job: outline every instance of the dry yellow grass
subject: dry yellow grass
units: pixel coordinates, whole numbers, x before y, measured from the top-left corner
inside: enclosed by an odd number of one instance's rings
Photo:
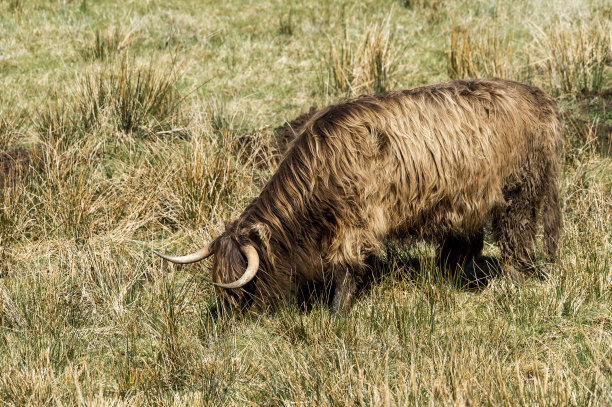
[[[611,124],[610,7],[605,1],[375,1],[333,3],[232,2],[203,4],[192,0],[146,2],[14,0],[0,4],[0,152],[23,148],[33,151],[31,166],[7,165],[0,187],[0,405],[558,405],[595,406],[612,404],[612,160],[596,145]],[[393,251],[348,315],[332,315],[319,297],[308,311],[290,303],[280,309],[234,317],[217,315],[207,264],[171,268],[152,256],[151,248],[180,252],[196,248],[223,230],[223,221],[237,215],[258,192],[275,167],[273,128],[313,105],[322,106],[344,95],[442,81],[450,77],[500,75],[528,81],[555,95],[567,120],[561,196],[565,228],[557,264],[538,264],[550,275],[545,279],[530,278],[520,287],[496,278],[485,288],[472,291],[440,278],[430,247]],[[485,244],[485,255],[496,258],[494,244]]]

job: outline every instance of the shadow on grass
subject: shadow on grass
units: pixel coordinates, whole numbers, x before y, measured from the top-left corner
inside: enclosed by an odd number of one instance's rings
[[[393,277],[400,269],[401,277],[417,282],[429,279],[436,281],[446,280],[451,282],[461,289],[477,291],[486,288],[492,279],[499,277],[504,273],[500,260],[496,257],[481,255],[463,267],[461,273],[457,275],[448,275],[438,263],[434,256],[426,254],[412,254],[391,251],[383,258],[372,259],[369,263],[373,271],[364,282],[362,289],[366,289],[384,279]]]
[[[382,258],[370,258],[367,263],[371,270],[358,285],[357,298],[371,294],[371,288],[390,278],[399,278],[411,280],[416,282],[431,279],[435,281],[446,280],[450,281],[460,289],[472,291],[478,291],[486,288],[492,279],[502,275],[502,267],[498,258],[490,256],[479,256],[472,262],[466,265],[459,276],[448,276],[435,264],[435,257],[421,254],[411,255],[405,253],[393,252],[387,254]],[[306,283],[296,291],[295,299],[289,304],[285,303],[274,306],[270,310],[296,305],[301,312],[310,312],[315,306],[331,308],[334,291],[333,283]],[[241,311],[229,311],[216,303],[208,308],[207,312],[214,320],[229,315],[240,315],[244,316],[262,310],[252,310],[248,305]]]
[[[431,279],[436,282],[443,279],[450,281],[460,289],[472,291],[478,291],[487,287],[491,280],[501,276],[503,272],[501,263],[498,258],[490,256],[479,256],[472,262],[464,266],[462,273],[456,276],[445,275],[444,271],[437,265],[434,256],[422,255],[410,255],[398,252],[388,252],[383,258],[370,258],[367,263],[371,270],[358,285],[357,298],[371,294],[371,288],[389,278],[399,278],[411,280],[416,282]],[[297,294],[297,303],[301,310],[308,311],[317,305],[331,307],[334,290],[333,284],[316,284],[312,283],[301,287]]]
[[[464,267],[463,272],[460,277],[460,283],[463,288],[474,290],[479,290],[485,288],[493,278],[501,276],[503,272],[501,263],[498,258],[490,256],[479,256],[473,261]]]

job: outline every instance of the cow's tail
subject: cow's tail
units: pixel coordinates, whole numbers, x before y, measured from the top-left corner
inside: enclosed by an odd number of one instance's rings
[[[543,221],[544,235],[544,247],[548,261],[554,261],[556,255],[561,228],[561,213],[560,209],[558,183],[552,180],[548,184],[544,204],[542,217]]]
[[[550,161],[550,165],[545,189],[544,204],[542,212],[542,217],[544,233],[544,249],[548,261],[553,262],[556,258],[559,238],[562,227],[562,223],[559,196],[559,188],[560,166],[559,157],[563,142],[559,139],[554,158]]]

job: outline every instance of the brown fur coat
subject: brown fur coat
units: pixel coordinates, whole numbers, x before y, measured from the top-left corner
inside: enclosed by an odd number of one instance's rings
[[[558,195],[559,158],[562,147],[561,129],[555,102],[538,88],[506,80],[462,80],[347,100],[318,111],[305,123],[290,144],[277,170],[260,194],[211,246],[214,255],[213,278],[214,282],[230,282],[240,278],[247,264],[239,248],[248,244],[256,248],[260,261],[256,277],[241,289],[217,289],[222,298],[235,302],[248,297],[266,305],[271,299],[289,296],[304,282],[329,282],[336,287],[335,308],[348,307],[357,281],[367,272],[366,258],[377,255],[388,238],[419,238],[439,245],[440,260],[451,269],[474,257],[482,250],[483,226],[492,221],[494,233],[502,254],[502,263],[521,270],[531,262],[538,215],[543,204],[544,237],[546,254],[554,258],[560,227],[560,215]]]

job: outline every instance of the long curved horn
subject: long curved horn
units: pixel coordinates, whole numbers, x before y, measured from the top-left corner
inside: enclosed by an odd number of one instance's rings
[[[233,289],[242,287],[252,280],[255,276],[258,270],[259,266],[259,257],[254,247],[250,245],[245,246],[241,246],[241,250],[247,258],[247,268],[241,278],[236,281],[232,283],[224,284],[218,283],[214,283],[214,285],[223,288]]]
[[[204,259],[208,257],[212,254],[210,250],[210,243],[204,247],[196,252],[183,256],[178,257],[174,257],[163,254],[154,250],[153,252],[160,257],[173,263],[180,264],[187,264],[199,261]]]

